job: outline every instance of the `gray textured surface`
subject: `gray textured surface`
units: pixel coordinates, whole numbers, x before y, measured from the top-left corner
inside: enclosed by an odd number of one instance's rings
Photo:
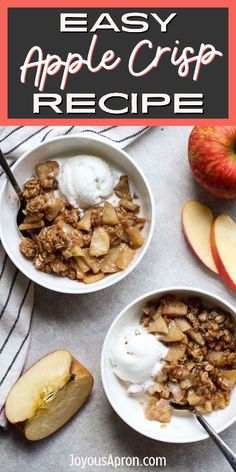
[[[47,352],[62,347],[68,348],[75,356],[91,370],[95,379],[95,386],[90,400],[76,417],[54,436],[40,443],[29,443],[16,431],[12,429],[5,433],[0,432],[0,458],[1,470],[5,472],[32,471],[62,472],[72,470],[80,470],[79,467],[70,468],[70,453],[79,456],[105,456],[111,454],[115,456],[166,456],[168,466],[162,470],[181,472],[187,470],[192,472],[203,471],[226,472],[232,470],[210,440],[199,443],[186,445],[175,445],[156,442],[143,437],[124,424],[113,411],[107,401],[103,392],[100,376],[100,353],[104,337],[112,321],[122,308],[136,297],[150,290],[169,285],[185,284],[209,289],[234,303],[235,297],[218,279],[203,268],[187,248],[181,232],[180,219],[180,208],[187,198],[196,197],[209,204],[218,211],[225,211],[236,218],[235,204],[212,198],[207,195],[194,183],[188,167],[186,149],[190,127],[171,127],[169,128],[154,128],[131,146],[128,150],[144,170],[152,188],[156,202],[156,226],[153,240],[147,254],[137,269],[124,280],[115,286],[89,296],[61,295],[36,286],[36,295],[32,339],[27,361],[27,366]],[[235,447],[234,437],[236,430],[236,424],[221,434],[231,447]],[[86,467],[84,471],[113,470],[110,468]],[[117,470],[146,470],[126,467]]]

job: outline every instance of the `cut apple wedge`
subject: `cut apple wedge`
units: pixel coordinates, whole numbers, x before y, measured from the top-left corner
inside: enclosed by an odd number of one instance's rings
[[[206,206],[195,200],[188,200],[184,206],[182,212],[182,225],[184,234],[187,241],[189,245],[192,250],[198,257],[204,265],[217,274],[218,272],[212,253],[210,239],[211,231],[211,227],[213,220],[213,215],[211,210]]]
[[[219,215],[216,219],[212,225],[211,234],[211,243],[213,256],[217,267],[220,274],[224,281],[228,284],[230,288],[236,291],[236,224],[229,216],[225,215]]]
[[[15,424],[25,435],[27,439],[34,441],[42,439],[52,434],[65,424],[79,409],[85,401],[91,391],[93,384],[93,378],[86,368],[84,368],[67,350],[58,350],[43,357],[21,376],[13,387],[8,396],[5,407],[6,416],[10,423]]]

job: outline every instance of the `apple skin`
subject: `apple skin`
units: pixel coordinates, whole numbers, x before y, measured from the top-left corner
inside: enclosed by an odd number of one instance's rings
[[[211,231],[211,245],[213,257],[217,268],[221,277],[226,284],[235,292],[236,290],[236,285],[229,275],[219,255],[216,242],[215,233],[215,226],[216,222],[215,220],[212,224]]]
[[[236,198],[236,126],[195,126],[190,135],[188,145],[188,156],[191,169],[196,179],[201,186],[212,195],[228,199],[232,199]]]

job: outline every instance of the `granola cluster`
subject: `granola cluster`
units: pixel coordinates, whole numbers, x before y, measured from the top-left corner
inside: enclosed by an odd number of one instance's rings
[[[20,250],[27,258],[32,260],[35,267],[41,271],[67,277],[87,283],[92,283],[102,279],[106,275],[125,269],[131,262],[137,249],[143,245],[144,241],[141,231],[145,224],[145,219],[138,216],[140,208],[131,194],[127,176],[121,176],[119,182],[114,188],[114,192],[119,199],[117,207],[106,201],[103,206],[92,207],[82,214],[79,209],[73,208],[63,196],[59,193],[57,179],[59,172],[59,164],[55,161],[47,161],[36,166],[35,171],[36,177],[26,182],[23,193],[23,197],[25,201],[24,222],[18,227],[22,231],[27,232],[27,236],[22,238],[20,245]]]
[[[236,342],[234,337],[233,320],[231,315],[218,308],[208,309],[202,306],[200,299],[190,299],[187,304],[169,295],[163,298],[157,303],[148,304],[143,310],[141,321],[148,331],[159,338],[169,349],[162,369],[155,379],[155,384],[149,387],[147,392],[150,397],[146,411],[147,419],[169,422],[172,414],[172,403],[183,405],[201,413],[208,413],[214,410],[224,408],[228,405],[233,387],[236,381]]]

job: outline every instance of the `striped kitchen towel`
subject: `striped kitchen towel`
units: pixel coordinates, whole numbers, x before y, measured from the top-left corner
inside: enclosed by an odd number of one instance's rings
[[[30,340],[30,334],[31,316],[33,309],[34,288],[33,283],[17,270],[5,253],[3,248],[0,242],[0,427],[6,427],[6,420],[4,414],[4,404],[9,391],[19,376],[23,368]],[[105,127],[94,127],[86,128],[74,126],[66,127],[54,127],[43,126],[27,127],[19,126],[17,127],[0,127],[0,148],[11,165],[25,152],[39,144],[54,137],[62,135],[80,135],[84,134],[96,136],[107,141],[115,144],[120,147],[125,147],[146,131],[150,127],[119,127],[115,126]],[[3,171],[0,170],[1,183],[5,178]]]

